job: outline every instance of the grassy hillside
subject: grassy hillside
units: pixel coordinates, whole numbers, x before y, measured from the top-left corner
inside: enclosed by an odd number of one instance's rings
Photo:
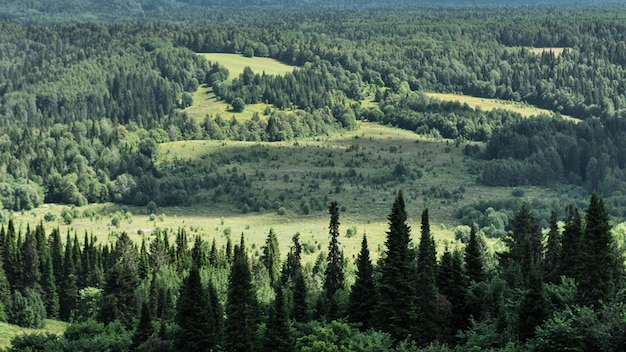
[[[490,111],[496,109],[502,109],[515,112],[527,117],[540,115],[541,114],[552,115],[555,113],[549,110],[538,108],[534,106],[519,102],[508,101],[497,99],[482,98],[463,95],[458,94],[426,92],[425,94],[430,97],[445,101],[457,101],[463,104],[464,103],[475,109],[480,109],[486,111]],[[560,115],[564,118],[576,122],[580,121],[580,120],[567,115]]]
[[[45,322],[45,327],[42,329],[35,329],[25,328],[14,325],[8,324],[0,321],[0,350],[10,346],[10,342],[13,337],[18,335],[30,333],[45,333],[47,332],[57,334],[62,334],[65,330],[67,326],[67,323],[59,321],[47,319]]]
[[[453,141],[420,137],[412,132],[370,123],[361,123],[359,129],[345,134],[293,142],[265,143],[226,141],[186,141],[167,143],[159,146],[158,168],[164,173],[177,172],[178,165],[185,169],[198,170],[208,167],[223,175],[244,175],[252,183],[249,190],[235,190],[232,194],[248,192],[254,196],[279,202],[286,214],[280,215],[274,210],[246,211],[237,200],[223,196],[216,200],[210,190],[206,192],[206,203],[200,206],[159,208],[152,219],[144,208],[122,207],[111,204],[98,204],[72,209],[78,217],[69,225],[63,223],[60,214],[68,206],[48,205],[26,212],[13,214],[17,227],[24,230],[26,226],[43,220],[45,214],[54,214],[55,220],[43,223],[48,228],[59,227],[62,233],[76,232],[81,239],[85,232],[96,234],[101,242],[116,239],[106,236],[111,232],[127,231],[137,242],[157,228],[175,230],[184,226],[192,236],[197,234],[210,241],[214,238],[220,243],[225,243],[227,234],[236,239],[243,232],[251,245],[252,253],[258,252],[270,228],[275,228],[284,256],[293,234],[300,232],[304,243],[311,249],[310,259],[327,246],[329,216],[326,207],[331,200],[337,200],[342,208],[340,220],[341,242],[348,258],[356,256],[363,232],[367,234],[374,253],[383,246],[391,204],[398,190],[403,189],[414,240],[419,238],[419,218],[424,208],[429,207],[432,230],[440,248],[454,240],[454,229],[458,223],[453,214],[459,207],[485,199],[496,199],[510,196],[511,189],[491,188],[478,185],[475,180],[480,161],[467,159]],[[529,201],[557,197],[556,192],[537,188],[525,188],[525,198]],[[357,235],[350,238],[345,236],[348,229],[356,230]],[[121,219],[119,226],[112,226],[113,216]]]

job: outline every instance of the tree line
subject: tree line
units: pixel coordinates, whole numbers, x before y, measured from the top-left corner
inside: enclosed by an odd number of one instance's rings
[[[63,244],[58,229],[46,234],[42,225],[17,231],[11,222],[0,230],[3,245],[1,278],[2,319],[25,326],[42,326],[44,316],[72,322],[64,336],[32,334],[14,338],[10,351],[40,350],[63,351],[82,346],[90,350],[191,351],[293,351],[328,350],[391,351],[463,351],[475,349],[548,351],[555,348],[589,350],[619,351],[624,342],[621,298],[624,282],[624,260],[611,233],[609,218],[602,199],[594,193],[584,213],[569,205],[561,222],[553,210],[547,232],[542,230],[532,210],[524,204],[518,209],[503,240],[506,250],[490,255],[482,235],[473,225],[465,247],[448,248],[438,257],[427,208],[422,213],[419,240],[413,240],[402,195],[400,191],[392,205],[383,253],[377,261],[372,261],[366,235],[354,264],[354,278],[349,280],[348,265],[340,244],[340,212],[337,202],[329,203],[329,249],[313,263],[302,262],[303,245],[296,233],[286,256],[281,256],[276,233],[271,229],[259,254],[252,255],[243,235],[237,243],[229,242],[222,248],[199,237],[188,239],[184,229],[179,229],[172,244],[167,231],[159,231],[138,246],[123,232],[113,244],[102,244],[86,234],[82,243],[68,233]]]

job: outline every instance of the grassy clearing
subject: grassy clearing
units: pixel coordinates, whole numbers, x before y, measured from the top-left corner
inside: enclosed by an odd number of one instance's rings
[[[530,48],[529,51],[530,52],[534,54],[540,55],[545,52],[547,52],[551,53],[555,56],[560,56],[566,48],[562,47],[544,47],[542,48]]]
[[[0,349],[4,350],[6,348],[10,346],[10,342],[13,337],[18,335],[32,333],[45,333],[47,332],[57,334],[62,334],[65,330],[68,324],[64,322],[53,320],[46,319],[44,329],[35,329],[25,328],[14,325],[8,324],[0,321]]]
[[[223,101],[218,100],[213,92],[211,87],[205,86],[201,86],[193,95],[193,104],[184,110],[189,116],[200,122],[208,115],[215,116],[219,114],[226,118],[233,116],[239,120],[243,120],[250,119],[255,112],[262,115],[268,105],[263,103],[253,104],[248,104],[243,112],[239,113],[232,111],[230,105]],[[293,71],[297,67],[284,64],[273,59],[258,57],[248,58],[238,54],[218,53],[202,53],[197,54],[212,62],[217,62],[226,67],[229,71],[229,81],[243,73],[245,67],[250,67],[252,71],[259,74],[263,73],[271,75],[282,75]]]
[[[292,236],[298,231],[301,235],[301,241],[314,249],[305,259],[310,260],[327,248],[329,218],[326,207],[329,201],[336,200],[343,209],[340,216],[341,243],[350,261],[358,254],[362,234],[367,233],[373,257],[377,256],[384,246],[385,234],[388,229],[387,217],[399,188],[404,192],[409,222],[415,243],[419,240],[420,216],[424,208],[429,208],[431,226],[440,250],[454,242],[455,212],[459,207],[484,199],[495,199],[510,195],[511,190],[483,187],[474,182],[477,176],[472,170],[479,166],[480,161],[467,159],[462,153],[463,146],[454,146],[454,141],[421,137],[411,132],[371,123],[361,123],[358,130],[334,136],[279,143],[266,143],[227,141],[186,141],[167,143],[159,146],[159,168],[164,172],[172,172],[176,160],[184,162],[185,167],[194,168],[212,164],[220,174],[245,174],[252,184],[250,192],[255,192],[270,199],[279,199],[287,214],[280,216],[273,210],[244,213],[234,199],[220,199],[216,201],[208,193],[206,203],[189,207],[158,208],[156,217],[150,219],[144,208],[122,207],[111,204],[96,204],[76,209],[79,215],[90,209],[95,215],[89,217],[81,216],[68,225],[62,223],[59,215],[55,221],[43,223],[47,230],[58,226],[62,233],[77,233],[81,240],[85,232],[96,235],[101,243],[114,240],[108,233],[126,231],[138,243],[144,235],[147,239],[155,228],[168,229],[175,233],[178,228],[185,227],[191,239],[198,234],[209,242],[215,238],[218,244],[225,244],[228,234],[236,241],[243,232],[253,255],[258,254],[270,228],[274,228],[278,236],[282,255],[286,255]],[[41,221],[46,213],[59,214],[65,206],[45,205],[31,211],[12,214],[17,228],[22,230]],[[392,174],[397,163],[402,163],[415,172],[422,172],[422,178],[406,178],[380,183],[372,182],[373,178]],[[525,188],[525,197],[530,201],[537,199],[558,198],[556,193],[536,188]],[[443,191],[452,192],[459,189],[464,189],[460,199],[450,199],[436,194]],[[322,204],[305,215],[301,210],[302,203],[317,201]],[[338,184],[327,177],[332,172],[351,176],[343,176]],[[111,219],[116,212],[123,219],[118,227],[111,225]],[[357,235],[350,238],[345,236],[348,229],[355,227]],[[261,155],[260,159],[254,159],[253,155]]]
[[[457,101],[461,103],[465,103],[469,106],[475,109],[480,109],[484,111],[490,111],[496,109],[502,109],[512,111],[520,114],[526,117],[536,116],[541,114],[554,115],[555,113],[549,110],[538,108],[534,106],[523,103],[496,99],[482,98],[463,95],[458,94],[442,93],[426,92],[425,94],[429,97],[445,101]],[[575,122],[580,122],[580,120],[567,115],[560,115],[565,119]]]
[[[224,53],[200,53],[199,55],[212,62],[218,62],[229,70],[229,80],[239,76],[239,74],[243,73],[245,67],[250,67],[254,73],[264,73],[270,75],[281,75],[292,71],[298,67],[284,64],[274,59],[262,57],[255,57],[249,58],[238,54]]]

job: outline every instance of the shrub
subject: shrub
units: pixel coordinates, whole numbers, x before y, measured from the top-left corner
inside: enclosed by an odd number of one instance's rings
[[[115,228],[119,227],[121,221],[119,216],[117,214],[113,216],[111,220],[111,225],[117,227]]]
[[[277,214],[283,216],[284,214],[285,216],[287,212],[285,208],[281,206],[281,207],[278,208],[277,213]]]
[[[48,212],[43,216],[44,221],[49,222],[55,221],[56,219],[56,215],[54,213]]]
[[[29,288],[25,289],[23,296],[19,291],[15,291],[9,302],[7,309],[7,318],[9,323],[30,328],[43,328],[46,315],[45,307],[41,298],[36,292]]]
[[[234,112],[240,112],[244,111],[245,107],[245,103],[242,98],[238,97],[234,99],[231,104]]]
[[[150,201],[146,206],[146,212],[149,214],[156,214],[158,208],[155,202],[154,201]]]

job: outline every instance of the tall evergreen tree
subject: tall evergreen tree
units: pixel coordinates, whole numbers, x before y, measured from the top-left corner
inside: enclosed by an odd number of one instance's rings
[[[484,255],[482,246],[477,235],[475,225],[472,225],[470,229],[470,237],[465,249],[464,256],[467,276],[470,282],[481,282],[485,280],[484,263]]]
[[[137,325],[133,334],[132,340],[131,349],[136,349],[142,344],[148,340],[148,339],[154,332],[152,325],[152,317],[151,310],[147,299],[142,302],[139,319]]]
[[[344,289],[344,282],[345,280],[343,262],[343,253],[340,249],[338,240],[339,234],[339,208],[337,202],[333,200],[329,207],[330,220],[329,229],[330,240],[329,243],[329,252],[327,258],[327,266],[325,272],[325,278],[323,287],[325,299],[328,303],[327,316],[329,320],[333,320],[337,318],[340,310],[335,295],[337,291]]]
[[[280,278],[280,252],[278,242],[275,231],[272,229],[270,229],[264,245],[262,249],[262,254],[260,259],[266,268],[268,272],[270,280],[270,284],[273,286],[277,284]]]
[[[205,252],[204,246],[204,242],[200,236],[196,236],[194,241],[194,245],[191,252],[192,262],[196,265],[201,269],[207,266],[208,262],[207,256]]]
[[[575,279],[579,283],[582,275],[582,267],[584,264],[584,260],[581,254],[583,237],[583,228],[582,219],[578,210],[572,205],[568,205],[566,208],[566,215],[565,224],[562,237],[562,241],[561,254],[559,266],[559,274]]]
[[[191,262],[191,255],[187,235],[185,228],[179,228],[177,233],[176,240],[175,259],[176,265],[179,271],[187,270],[190,266]]]
[[[550,283],[558,283],[560,280],[560,270],[559,266],[561,261],[561,243],[557,219],[557,214],[555,210],[551,211],[550,224],[550,228],[548,233],[545,259],[544,260],[544,281]]]
[[[531,266],[535,264],[541,264],[542,258],[542,236],[538,222],[536,218],[527,205],[523,204],[515,215],[511,223],[512,230],[508,236],[503,239],[508,248],[508,252],[499,253],[501,270],[510,287],[518,287],[525,284],[529,274]]]
[[[267,352],[289,352],[294,350],[293,339],[286,307],[282,286],[276,284],[275,289],[275,299],[270,311],[269,317],[265,334],[263,350]]]
[[[378,282],[379,300],[375,312],[377,328],[388,333],[397,341],[401,341],[409,337],[414,336],[416,321],[415,255],[411,248],[410,227],[406,224],[407,216],[402,192],[400,190],[393,204],[391,212],[388,218],[389,222],[389,228],[386,241],[386,250],[380,262],[380,277]]]
[[[24,241],[21,247],[21,254],[22,262],[20,284],[20,290],[23,290],[27,288],[31,288],[36,293],[41,295],[42,292],[41,287],[41,273],[40,258],[38,250],[37,241],[34,233],[30,231],[30,228],[27,228]]]
[[[48,241],[50,248],[50,252],[52,260],[53,271],[56,276],[61,276],[63,273],[63,246],[61,240],[60,232],[58,228],[56,228],[51,231]]]
[[[5,272],[11,288],[13,290],[19,289],[20,273],[21,266],[20,261],[19,248],[16,234],[13,219],[9,219],[6,234],[4,237],[5,240],[2,247],[3,251],[4,266]]]
[[[447,247],[441,259],[437,275],[437,283],[439,294],[449,302],[450,314],[449,322],[444,321],[443,316],[440,317],[442,330],[441,335],[443,340],[449,343],[453,343],[457,332],[468,327],[469,312],[467,312],[465,298],[466,298],[468,285],[467,278],[464,272],[462,255],[460,251],[450,252]]]
[[[434,341],[437,337],[439,333],[438,328],[438,313],[437,298],[438,294],[436,282],[437,274],[437,264],[435,243],[430,230],[428,209],[425,209],[422,214],[421,233],[421,239],[418,247],[416,284],[417,294],[417,300],[416,304],[418,317],[418,342],[424,345]]]
[[[624,259],[617,249],[616,244],[612,236],[608,213],[605,208],[603,200],[594,192],[591,197],[585,216],[585,224],[582,241],[582,251],[584,266],[580,280],[579,291],[583,303],[598,306],[603,302],[607,302],[621,286],[624,272]]]
[[[535,328],[543,323],[547,316],[547,304],[543,287],[543,275],[541,271],[541,267],[539,263],[533,263],[530,270],[526,290],[519,308],[518,321],[518,336],[523,341],[535,337]]]
[[[42,297],[46,310],[47,317],[52,318],[57,318],[59,314],[59,298],[55,276],[53,272],[53,267],[51,255],[47,251],[42,259],[42,274],[41,279]]]
[[[200,275],[200,271],[197,265],[192,265],[192,267],[183,283],[177,305],[176,321],[180,328],[174,340],[174,349],[180,351],[208,351],[217,350],[220,345],[220,341],[216,339],[219,323],[215,321],[215,317],[208,292],[202,286]]]
[[[245,250],[243,234],[242,233],[240,245],[235,247],[234,252],[233,262],[229,279],[226,310],[225,345],[227,351],[231,351],[244,352],[253,350],[258,321],[257,322],[258,306],[256,292],[253,286],[247,255]]]
[[[362,240],[361,249],[357,257],[356,264],[356,278],[350,292],[348,308],[348,319],[352,322],[360,324],[361,329],[366,330],[372,327],[374,318],[372,313],[377,301],[376,290],[374,279],[374,267],[371,261],[366,235],[364,235]]]
[[[282,268],[281,275],[281,282],[291,293],[291,316],[293,320],[300,322],[304,322],[308,320],[308,305],[307,303],[308,289],[305,277],[303,271],[301,261],[302,246],[299,241],[300,234],[296,233],[292,238],[292,245]]]
[[[72,256],[73,251],[72,247],[72,243],[69,232],[67,233],[66,244],[64,253],[63,268],[63,273],[62,278],[59,283],[59,301],[60,305],[59,316],[62,321],[69,321],[72,311],[76,306],[76,299],[78,292],[76,273],[74,263]]]
[[[129,237],[127,233],[123,232],[119,237],[115,245],[115,248],[112,254],[114,262],[113,266],[108,270],[103,296],[112,295],[115,297],[120,320],[126,327],[134,327],[134,320],[138,315],[140,307],[137,292],[140,283],[139,274],[139,258],[136,246]]]

